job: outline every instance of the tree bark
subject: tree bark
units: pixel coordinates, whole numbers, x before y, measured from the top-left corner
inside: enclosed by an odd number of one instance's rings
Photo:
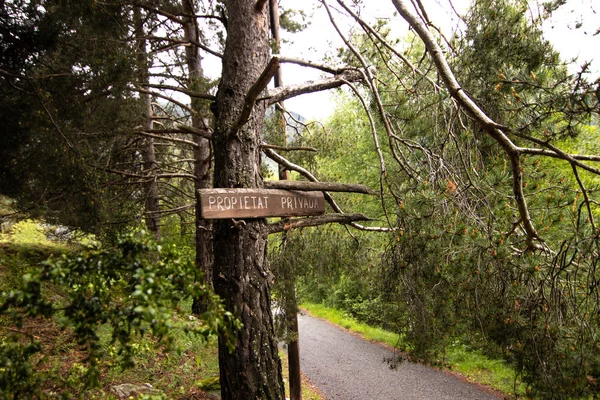
[[[264,219],[252,219],[243,224],[237,224],[229,220],[214,221],[214,270],[213,281],[216,293],[224,300],[225,304],[243,323],[243,327],[235,333],[236,341],[234,350],[230,353],[224,341],[219,340],[219,354],[220,374],[223,399],[284,399],[284,392],[280,361],[274,334],[270,298],[270,282],[272,276],[268,269],[266,257],[268,233]],[[216,122],[213,142],[215,156],[214,187],[227,188],[253,188],[262,187],[262,179],[260,175],[260,146],[266,105],[259,101],[253,106],[247,122],[240,127],[236,126],[245,107],[247,93],[258,80],[269,61],[270,51],[268,40],[269,18],[267,9],[256,10],[256,0],[226,0],[225,4],[228,17],[226,46],[223,57],[223,71],[216,102]]]

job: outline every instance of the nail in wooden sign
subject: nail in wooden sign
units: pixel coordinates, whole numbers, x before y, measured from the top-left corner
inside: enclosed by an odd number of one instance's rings
[[[323,215],[325,208],[323,192],[314,192],[292,191],[272,189],[199,189],[201,204],[201,215],[203,219],[251,218],[305,216]]]

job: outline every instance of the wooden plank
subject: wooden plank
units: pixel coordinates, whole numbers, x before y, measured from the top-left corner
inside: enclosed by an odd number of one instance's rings
[[[203,219],[251,218],[305,216],[323,215],[325,208],[323,192],[309,192],[268,189],[199,189],[199,193],[201,201],[201,215]]]

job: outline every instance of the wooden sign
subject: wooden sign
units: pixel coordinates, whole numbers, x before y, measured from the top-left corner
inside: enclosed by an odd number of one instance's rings
[[[202,189],[198,191],[201,199],[201,215],[203,219],[251,218],[305,216],[323,215],[325,208],[323,192],[310,192],[269,189]]]

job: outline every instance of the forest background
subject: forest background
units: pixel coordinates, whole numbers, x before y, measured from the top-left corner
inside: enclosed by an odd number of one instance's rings
[[[294,311],[295,298],[340,308],[356,318],[401,334],[399,346],[413,357],[437,363],[450,346],[465,346],[512,364],[531,394],[546,398],[597,396],[600,373],[598,239],[599,83],[589,62],[575,68],[544,39],[541,25],[569,2],[528,3],[524,1],[478,0],[459,17],[462,29],[445,37],[428,18],[427,9],[418,1],[413,9],[396,0],[388,20],[363,21],[361,11],[368,3],[323,2],[318,11],[355,29],[338,31],[343,43],[323,60],[302,60],[281,54],[270,10],[278,9],[282,28],[297,33],[308,23],[302,12],[269,2],[72,2],[3,1],[1,23],[2,133],[0,147],[0,193],[10,198],[2,229],[22,218],[39,218],[58,235],[73,241],[79,231],[96,250],[64,250],[68,255],[27,271],[24,283],[12,282],[3,295],[2,378],[12,393],[41,393],[30,364],[43,347],[21,328],[28,317],[55,316],[87,346],[88,357],[80,378],[98,385],[101,361],[117,354],[125,365],[132,362],[137,335],[151,332],[168,347],[175,302],[193,296],[192,311],[206,323],[181,328],[204,337],[218,333],[223,398],[282,398],[282,382],[270,308],[272,281],[276,300]],[[359,183],[379,194],[328,194],[329,216],[285,221],[206,221],[199,219],[198,190],[209,187],[272,187],[278,179],[261,158],[269,158],[286,169],[292,181]],[[341,87],[335,112],[324,124],[304,121],[283,102],[298,95]],[[279,64],[292,64],[319,71],[316,81],[286,85],[277,72]],[[216,80],[204,73],[203,58],[223,59],[222,76]],[[109,325],[114,351],[101,345],[97,330]],[[71,288],[52,302],[44,294],[48,285]],[[135,236],[140,230],[149,231],[162,245]],[[266,344],[252,342],[252,331],[266,335]],[[393,28],[402,19],[408,29],[400,33]],[[280,84],[266,88],[273,75]],[[330,221],[344,224],[312,228]],[[592,27],[588,35],[597,36],[599,27]],[[7,368],[15,362],[23,369]]]

